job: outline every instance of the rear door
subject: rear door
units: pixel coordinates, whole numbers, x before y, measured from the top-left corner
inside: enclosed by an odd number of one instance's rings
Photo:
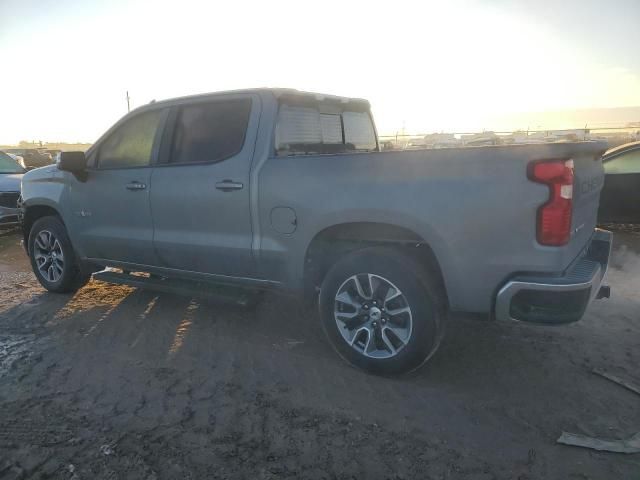
[[[626,151],[610,159],[604,164],[605,174],[604,187],[601,194],[598,218],[600,222],[617,222],[640,223],[640,147],[635,149]]]
[[[155,265],[158,261],[153,248],[153,230],[149,200],[151,165],[156,157],[164,121],[167,111],[159,109],[140,113],[126,120],[104,139],[91,155],[89,161],[91,165],[85,181],[80,181],[69,174],[71,204],[75,229],[74,238],[80,250],[86,257],[146,265]]]
[[[170,129],[163,142],[162,163],[155,167],[152,175],[151,208],[153,213],[155,249],[163,266],[184,271],[235,276],[251,276],[254,272],[251,245],[252,232],[251,225],[249,178],[261,108],[258,96],[249,94],[221,96],[211,100],[186,103],[174,108],[171,114]]]

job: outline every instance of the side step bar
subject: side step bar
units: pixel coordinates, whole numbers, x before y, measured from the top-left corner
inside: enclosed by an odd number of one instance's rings
[[[258,293],[235,287],[211,283],[155,276],[146,276],[127,273],[121,273],[110,270],[104,270],[93,274],[93,279],[110,283],[126,285],[139,288],[192,297],[204,298],[227,304],[231,304],[246,307],[253,304]]]

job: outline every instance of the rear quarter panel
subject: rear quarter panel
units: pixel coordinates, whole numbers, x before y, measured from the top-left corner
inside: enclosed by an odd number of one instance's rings
[[[340,223],[359,222],[387,223],[412,230],[431,246],[440,264],[452,310],[487,312],[491,309],[495,291],[508,277],[520,272],[561,273],[576,257],[585,246],[595,225],[599,186],[584,194],[576,221],[584,225],[576,231],[570,243],[564,247],[545,247],[536,242],[536,211],[548,198],[548,188],[527,179],[527,166],[531,160],[582,156],[597,165],[593,157],[603,149],[603,144],[585,142],[576,144],[531,145],[335,155],[271,157],[262,165],[258,180],[259,258],[265,274],[294,288],[302,284],[306,250],[314,237],[324,229]],[[297,215],[297,229],[291,234],[278,233],[270,224],[270,211],[277,206],[291,207]],[[601,176],[601,165],[588,171],[585,177]]]

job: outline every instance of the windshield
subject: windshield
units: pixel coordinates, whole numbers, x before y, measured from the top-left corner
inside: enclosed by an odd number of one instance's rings
[[[0,152],[0,174],[24,173],[25,171],[16,161],[4,152]]]

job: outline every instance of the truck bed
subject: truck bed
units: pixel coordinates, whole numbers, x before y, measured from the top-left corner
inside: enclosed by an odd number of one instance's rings
[[[261,257],[286,284],[302,277],[304,256],[302,249],[328,224],[355,222],[387,223],[412,231],[433,250],[442,270],[451,308],[455,310],[485,312],[491,310],[496,291],[509,278],[523,272],[561,275],[584,250],[593,234],[603,174],[600,156],[606,148],[605,142],[586,142],[522,145],[469,147],[446,149],[281,157],[264,163],[258,174],[259,215],[261,220]],[[570,243],[561,247],[541,246],[536,239],[536,219],[538,208],[548,200],[549,187],[529,180],[527,172],[532,161],[550,159],[573,159],[575,166],[572,229]],[[270,229],[270,212],[274,205],[287,205],[296,212],[298,225],[295,236],[282,236]]]

